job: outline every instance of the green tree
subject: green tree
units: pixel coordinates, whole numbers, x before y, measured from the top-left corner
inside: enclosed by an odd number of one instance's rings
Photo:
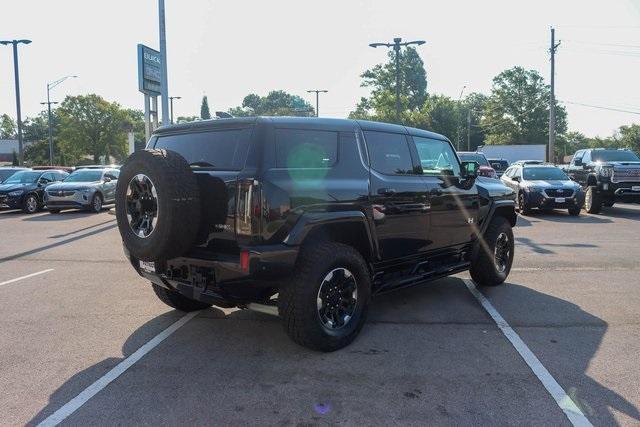
[[[515,67],[502,72],[493,79],[493,87],[483,112],[481,125],[486,134],[486,144],[544,144],[548,142],[549,110],[549,101],[550,90],[543,78],[536,70],[526,70],[521,67]],[[558,135],[567,131],[566,113],[565,108],[556,104],[556,127]]]
[[[48,140],[41,140],[35,141],[28,145],[24,149],[24,159],[26,164],[31,165],[49,165],[49,145]],[[67,165],[62,160],[60,154],[55,149],[55,144],[54,146],[54,164],[59,165]]]
[[[176,120],[176,123],[184,123],[188,122],[197,121],[201,119],[199,118],[201,117],[193,115],[195,116],[178,116]]]
[[[16,123],[10,116],[6,114],[2,114],[0,117],[0,139],[16,139],[16,133],[17,127]]]
[[[618,131],[614,138],[620,147],[627,148],[631,149],[637,153],[640,153],[640,125],[636,124],[621,126]]]
[[[90,155],[95,163],[99,163],[101,156],[106,156],[108,162],[112,159],[119,161],[126,157],[127,149],[126,129],[131,125],[131,117],[127,110],[122,109],[119,104],[109,102],[94,93],[89,95],[69,96],[64,100],[58,110],[60,122],[59,140],[60,150],[67,158],[76,161],[82,157]]]
[[[264,98],[256,94],[249,94],[244,98],[241,106],[229,109],[229,114],[236,117],[259,116],[314,116],[315,112],[314,108],[300,96],[290,94],[282,90],[270,91]]]
[[[425,129],[444,135],[456,144],[460,130],[460,111],[459,104],[455,101],[448,97],[443,95],[429,95],[419,109],[409,112],[406,123],[414,127]]]
[[[202,100],[200,112],[200,117],[202,120],[211,119],[211,116],[208,103],[208,99],[206,95],[202,97]]]
[[[14,149],[12,152],[12,166],[19,166],[19,161],[17,152]]]
[[[396,122],[396,72],[394,51],[388,51],[388,62],[379,64],[361,74],[362,81],[361,86],[371,89],[371,96],[363,97],[349,117],[356,119],[367,119],[391,122]],[[413,113],[422,108],[427,100],[427,78],[424,64],[416,50],[410,46],[400,52],[401,107],[403,124],[405,123]]]

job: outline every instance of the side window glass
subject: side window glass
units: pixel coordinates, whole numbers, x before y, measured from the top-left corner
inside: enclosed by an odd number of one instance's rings
[[[366,131],[364,134],[369,153],[372,168],[380,173],[392,175],[397,174],[413,174],[413,166],[408,144],[405,135],[391,133],[372,131]]]
[[[438,140],[422,137],[413,137],[423,174],[433,176],[449,175],[460,176],[460,166],[453,150],[449,144],[445,141]]]
[[[574,156],[572,163],[575,164],[577,160],[578,161],[582,160],[584,153],[583,151],[578,151]]]
[[[41,179],[45,180],[46,182],[50,182],[54,181],[54,178],[53,173],[44,173],[41,177]]]
[[[111,169],[110,173],[114,178],[115,179],[117,180],[119,176],[120,171],[116,169],[112,170]]]
[[[513,168],[509,167],[504,173],[504,176],[511,178],[511,175]]]
[[[276,166],[282,168],[328,168],[333,166],[337,162],[338,142],[338,133],[333,131],[302,130],[300,129],[276,129]]]

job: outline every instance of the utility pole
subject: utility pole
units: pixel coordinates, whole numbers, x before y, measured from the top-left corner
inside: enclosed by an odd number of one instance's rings
[[[167,63],[166,40],[165,17],[165,9],[164,0],[158,0],[159,16],[159,41],[161,60],[161,94],[162,116],[162,125],[169,125],[169,109],[168,88]],[[157,108],[155,108],[157,118]]]
[[[307,90],[308,93],[315,93],[316,95],[316,117],[319,117],[319,93],[326,93],[329,91],[327,90]]]
[[[555,161],[555,156],[554,152],[555,148],[556,126],[555,119],[555,54],[557,49],[560,44],[560,40],[556,45],[555,40],[555,30],[552,26],[551,30],[550,57],[551,70],[550,68],[550,87],[549,110],[549,136],[548,159],[551,163]]]
[[[392,43],[372,43],[368,45],[371,47],[376,48],[380,46],[384,46],[389,48],[393,48],[394,52],[395,60],[396,84],[395,86],[396,98],[396,123],[400,124],[401,122],[400,118],[401,114],[400,91],[401,76],[400,65],[400,51],[402,46],[417,45],[421,45],[426,43],[425,41],[421,40],[406,42],[402,43],[402,38],[394,38]]]
[[[170,121],[172,125],[174,123],[173,104],[174,99],[181,99],[181,97],[179,96],[171,96],[170,98],[169,96],[170,104]]]
[[[48,128],[49,150],[49,161],[50,165],[53,165],[53,138],[52,123],[52,119],[51,104],[59,104],[56,102],[50,101],[50,90],[69,78],[77,78],[77,75],[69,75],[55,81],[47,84],[47,101],[39,103],[42,105],[47,105],[48,109]]]
[[[21,39],[23,40],[10,40],[0,41],[0,44],[5,45],[12,44],[13,49],[14,67],[15,90],[16,102],[16,113],[18,133],[18,146],[19,150],[18,157],[18,162],[21,167],[23,165],[24,155],[22,133],[21,107],[20,96],[19,74],[18,55],[18,50],[17,48],[18,44],[30,44],[32,40]]]
[[[471,109],[469,109],[467,113],[467,151],[471,151],[470,148],[470,139],[471,119]]]

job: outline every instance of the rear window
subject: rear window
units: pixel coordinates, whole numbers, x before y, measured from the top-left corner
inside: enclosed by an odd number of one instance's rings
[[[226,170],[240,170],[244,167],[249,147],[252,128],[224,130],[160,136],[154,147],[175,151],[184,157],[190,165],[195,166]]]
[[[338,133],[333,131],[325,131],[294,129],[276,129],[276,166],[282,168],[304,168],[308,169],[317,168],[327,168],[332,166],[337,162],[338,142]]]
[[[507,161],[503,160],[489,160],[491,167],[497,171],[502,171],[507,169],[509,165]]]

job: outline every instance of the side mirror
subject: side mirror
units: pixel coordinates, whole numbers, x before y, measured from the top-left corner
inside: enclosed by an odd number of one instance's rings
[[[104,178],[104,182],[107,183],[111,182],[112,179],[108,176],[105,176]]]
[[[44,178],[39,178],[38,181],[38,185],[41,186],[46,185],[48,182],[48,180]]]
[[[512,180],[518,182],[522,181],[520,180],[522,179],[518,176],[514,176],[513,178],[512,176]]]
[[[574,165],[577,166],[582,166],[584,165],[581,159],[577,159],[574,161]]]
[[[479,167],[479,163],[474,161],[462,161],[461,164],[461,177],[464,179],[473,179],[477,178],[478,174]]]

